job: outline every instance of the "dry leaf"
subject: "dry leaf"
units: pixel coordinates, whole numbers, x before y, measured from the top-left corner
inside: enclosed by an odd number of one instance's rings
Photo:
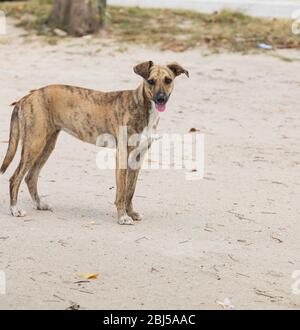
[[[190,133],[195,132],[201,131],[200,130],[196,128],[192,128],[189,130]]]
[[[98,273],[90,274],[92,273],[79,273],[81,274],[76,274],[77,276],[78,277],[89,280],[93,280],[92,279],[94,280],[97,279],[100,274]]]

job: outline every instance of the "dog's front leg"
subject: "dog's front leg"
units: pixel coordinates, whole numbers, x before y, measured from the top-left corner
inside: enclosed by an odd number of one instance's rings
[[[150,147],[152,143],[152,139],[148,139],[139,144],[138,149],[132,148],[128,148],[128,159],[127,182],[127,187],[126,206],[126,210],[128,215],[135,221],[141,221],[142,217],[139,213],[134,210],[132,201],[136,188],[137,181],[140,171],[145,155],[147,151]]]
[[[140,170],[141,169],[134,170],[130,168],[128,168],[127,173],[127,187],[126,206],[127,214],[135,221],[140,221],[142,220],[142,216],[138,213],[134,211],[133,206],[132,200],[135,192],[136,186],[137,181]]]
[[[124,164],[122,164],[122,158],[123,156],[119,148],[117,148],[116,159],[116,187],[117,185],[116,194],[115,206],[117,207],[118,219],[119,224],[124,225],[130,225],[134,224],[133,219],[128,215],[127,214],[126,206],[127,184],[127,168],[125,168],[124,169]],[[126,161],[126,167],[127,167],[127,159]]]

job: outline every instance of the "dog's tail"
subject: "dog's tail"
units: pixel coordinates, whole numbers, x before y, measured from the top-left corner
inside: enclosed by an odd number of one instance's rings
[[[16,153],[19,141],[20,132],[19,131],[19,121],[18,117],[19,105],[18,103],[13,103],[12,106],[15,106],[13,111],[12,114],[11,118],[10,135],[8,149],[5,158],[1,167],[0,172],[2,174],[4,174],[7,169],[12,161]]]

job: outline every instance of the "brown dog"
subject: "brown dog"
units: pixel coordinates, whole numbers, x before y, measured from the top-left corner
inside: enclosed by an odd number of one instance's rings
[[[164,111],[166,104],[173,89],[175,77],[183,73],[188,76],[188,72],[176,63],[165,66],[154,65],[152,61],[148,61],[134,67],[134,72],[143,77],[144,81],[136,90],[110,92],[106,93],[88,89],[63,85],[52,85],[33,91],[19,101],[13,104],[15,107],[12,113],[9,144],[7,153],[0,171],[4,173],[14,158],[20,137],[22,141],[22,150],[20,163],[10,180],[10,200],[11,214],[16,217],[22,217],[27,214],[16,206],[20,184],[26,174],[25,180],[32,198],[38,210],[52,210],[49,206],[41,201],[37,189],[37,183],[39,174],[54,148],[59,134],[61,130],[65,131],[85,142],[96,144],[98,137],[102,134],[110,134],[116,138],[117,157],[116,176],[117,190],[115,203],[118,213],[118,220],[120,224],[131,224],[135,221],[141,220],[141,216],[133,209],[132,201],[135,190],[139,169],[121,168],[120,163],[120,153],[118,141],[120,126],[127,126],[128,135],[139,134],[151,124],[155,128],[158,122],[157,117],[158,113]],[[128,155],[132,148],[128,147]]]

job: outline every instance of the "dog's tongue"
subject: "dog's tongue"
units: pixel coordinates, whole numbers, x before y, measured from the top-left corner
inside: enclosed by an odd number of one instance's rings
[[[160,112],[164,112],[166,109],[166,104],[156,104],[156,109]]]

